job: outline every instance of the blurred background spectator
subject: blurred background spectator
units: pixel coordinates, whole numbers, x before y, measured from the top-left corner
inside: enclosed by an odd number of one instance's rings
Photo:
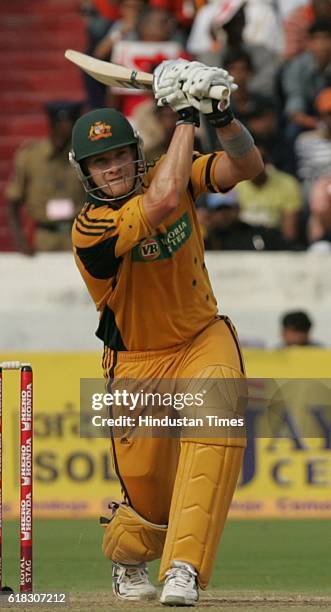
[[[165,10],[161,8],[146,7],[144,10],[140,11],[138,20],[135,40],[118,40],[112,45],[111,61],[138,70],[152,72],[158,64],[167,59],[172,59],[186,55],[177,27],[175,19]],[[134,108],[148,98],[143,91],[117,89],[112,88],[112,93],[116,93],[115,104],[129,119],[132,115]]]
[[[302,196],[299,183],[295,178],[277,169],[269,163],[268,151],[264,146],[257,144],[265,163],[265,170],[253,180],[241,182],[234,188],[238,194],[242,213],[241,214],[243,220],[254,225],[260,224],[270,228],[276,228],[280,231],[284,241],[289,247],[295,243],[298,237],[299,227],[299,216],[302,206]]]
[[[241,218],[241,210],[239,194],[235,189],[225,194],[207,194],[204,205],[198,208],[198,215],[204,238],[205,246],[207,250],[218,250],[275,251],[286,248],[286,244],[280,232],[277,228],[268,228],[260,224],[252,224],[248,223]]]
[[[144,150],[147,161],[151,162],[166,152],[170,143],[176,124],[177,118],[175,113],[168,107],[157,107],[153,98],[146,100],[138,106],[136,108],[132,116],[132,120],[135,127],[138,131],[142,138],[144,143]]]
[[[266,156],[266,172],[254,180],[238,186],[240,209],[230,205],[220,216],[232,215],[231,228],[237,223],[277,231],[281,239],[265,234],[263,249],[317,248],[330,243],[330,207],[329,180],[331,165],[331,0],[218,0],[209,3],[204,0],[122,0],[70,0],[66,9],[71,19],[80,20],[82,34],[85,26],[85,51],[102,60],[110,60],[132,68],[151,72],[158,63],[167,58],[186,57],[225,67],[234,77],[239,86],[231,101],[235,114],[249,129]],[[129,91],[106,87],[84,74],[85,92],[85,108],[112,105],[123,111],[143,136],[148,162],[163,154],[167,148],[174,130],[176,115],[168,108],[156,108],[152,99],[143,92]],[[10,194],[21,191],[12,181],[7,190],[10,201],[10,216],[19,249],[29,251],[22,229],[22,204],[14,203]],[[215,133],[202,117],[194,148],[206,153],[221,147]],[[6,126],[2,129],[3,151],[10,156],[2,165],[8,168],[12,152],[19,142],[21,116],[16,126],[14,114],[10,129]],[[21,142],[33,135],[33,124],[26,126],[26,107],[37,113],[25,94],[24,103],[16,100],[12,90],[9,97],[25,116]],[[24,144],[15,159],[15,168],[28,165],[32,143]],[[62,39],[67,36],[64,30],[60,37],[50,41],[61,57],[61,72],[64,68]],[[65,78],[54,72],[51,80],[61,93]],[[75,36],[80,28],[75,27],[72,46],[82,50],[84,42]],[[38,118],[36,138],[45,133]],[[67,74],[78,75],[76,68],[66,65]],[[40,105],[53,94],[40,93]],[[36,75],[29,73],[27,82],[35,83]],[[39,225],[51,221],[33,216]],[[9,175],[4,170],[1,181],[3,186]],[[39,70],[41,59],[36,58],[32,60]],[[73,97],[80,96],[76,83]],[[247,248],[256,248],[249,238]],[[65,90],[71,80],[66,77]],[[240,250],[244,241],[240,239]]]
[[[313,185],[321,176],[331,172],[331,87],[322,90],[315,100],[315,106],[318,113],[319,122],[316,130],[309,130],[304,132],[299,135],[295,142],[296,164],[298,176],[302,184],[302,188],[306,203]]]
[[[143,7],[143,0],[123,0],[120,7],[120,18],[114,23],[112,25],[104,37],[95,47],[93,55],[97,58],[103,60],[107,60],[111,57],[114,44],[121,40],[137,40],[138,36],[137,30],[139,18],[139,15]]]
[[[317,19],[322,18],[331,19],[331,4],[330,0],[313,0],[310,2],[299,6],[290,11],[284,20],[284,27],[285,43],[284,55],[286,59],[290,59],[306,50],[308,39],[308,34],[309,28]]]
[[[84,197],[82,186],[75,173],[68,162],[68,155],[70,148],[72,128],[82,109],[82,104],[68,101],[55,101],[46,105],[45,109],[49,123],[49,134],[47,138],[32,140],[24,143],[15,155],[13,172],[6,191],[9,208],[9,216],[17,250],[25,254],[31,255],[39,251],[54,251],[71,250],[71,227],[74,216],[81,208]],[[23,229],[21,212],[24,205],[29,216],[35,223],[34,245],[28,242]]]
[[[97,47],[109,30],[112,24],[116,23],[120,16],[120,6],[116,1],[110,0],[81,0],[80,8],[81,14],[85,21],[86,35],[86,43],[85,52],[90,55],[94,55]],[[96,81],[84,72],[81,72],[87,95],[87,106],[92,109],[93,108],[103,107],[106,103],[107,93],[107,89],[105,85]],[[109,59],[105,56],[99,59]]]
[[[308,239],[310,244],[314,243],[315,251],[318,243],[319,244],[320,250],[329,251],[331,250],[331,173],[327,176],[321,177],[313,186],[310,197],[310,210],[311,214],[309,219],[308,228]]]
[[[282,348],[294,346],[322,346],[311,339],[311,332],[313,324],[311,319],[307,313],[303,311],[291,311],[283,314],[281,321],[281,334],[283,342]]]
[[[331,85],[331,19],[321,18],[310,25],[306,50],[297,56],[284,67],[282,75],[282,84],[285,97],[285,111],[289,120],[294,124],[296,133],[303,129],[316,129],[318,125],[318,118],[315,103],[315,99],[322,89]]]
[[[223,65],[225,55],[230,51],[244,50],[250,55],[252,69],[250,84],[251,90],[264,94],[273,94],[275,87],[275,78],[280,65],[280,61],[277,55],[266,46],[244,38],[244,31],[246,24],[245,0],[222,1],[207,5],[197,13],[196,20],[192,27],[192,31],[187,43],[188,51],[194,55],[201,61],[209,65]]]

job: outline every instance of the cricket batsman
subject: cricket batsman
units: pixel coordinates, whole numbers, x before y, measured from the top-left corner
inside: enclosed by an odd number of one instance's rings
[[[154,93],[159,106],[169,105],[179,116],[168,152],[152,165],[146,166],[141,140],[125,117],[114,109],[94,110],[79,118],[73,129],[71,160],[87,192],[86,202],[75,220],[72,234],[76,263],[100,315],[100,321],[96,334],[104,343],[103,368],[106,379],[245,379],[244,366],[235,330],[228,318],[219,315],[204,261],[204,250],[194,203],[202,192],[225,192],[242,180],[253,178],[263,170],[263,163],[250,133],[233,115],[229,102],[231,92],[236,88],[232,78],[225,70],[179,59],[165,61],[154,71]],[[103,552],[113,564],[113,592],[120,600],[131,601],[156,598],[156,590],[148,578],[147,562],[161,557],[160,580],[164,583],[160,600],[163,605],[193,606],[198,600],[200,588],[207,589],[216,553],[240,470],[245,443],[243,438],[205,438],[193,437],[127,437],[111,439],[114,466],[122,488],[123,502],[113,505],[113,514],[104,531]],[[193,151],[194,134],[201,112],[216,130],[222,151],[204,155]],[[222,103],[208,98],[209,88],[215,84],[224,86],[230,95]]]

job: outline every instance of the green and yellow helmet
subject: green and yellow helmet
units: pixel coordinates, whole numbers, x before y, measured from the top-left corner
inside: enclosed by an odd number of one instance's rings
[[[146,172],[146,164],[142,148],[142,143],[141,139],[130,123],[123,114],[116,110],[111,108],[100,108],[87,113],[78,119],[74,126],[72,134],[72,148],[69,154],[69,159],[76,171],[85,188],[86,192],[90,193],[98,200],[112,201],[125,198],[134,193],[138,189],[141,184],[141,178]],[[124,196],[111,198],[100,192],[93,182],[92,177],[86,174],[84,161],[88,158],[95,155],[104,153],[113,149],[126,146],[135,146],[137,153],[137,158],[133,163],[137,164],[136,177],[134,188]]]

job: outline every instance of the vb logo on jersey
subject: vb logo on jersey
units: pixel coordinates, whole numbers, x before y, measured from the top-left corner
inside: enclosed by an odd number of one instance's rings
[[[157,241],[153,238],[147,238],[140,243],[139,248],[140,256],[145,260],[152,260],[157,259],[160,255],[160,247]]]
[[[89,135],[88,137],[90,141],[96,141],[103,138],[107,138],[112,136],[112,130],[111,126],[102,121],[98,121],[91,125],[89,131]]]
[[[132,249],[132,257],[133,261],[146,263],[152,261],[167,259],[171,258],[188,240],[192,232],[192,228],[190,219],[188,213],[186,212],[173,224],[167,228],[167,231],[148,238],[143,239],[139,244]]]

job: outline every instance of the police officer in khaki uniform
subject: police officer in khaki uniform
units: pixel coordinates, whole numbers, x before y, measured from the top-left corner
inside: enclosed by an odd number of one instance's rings
[[[49,103],[45,107],[49,124],[49,134],[47,138],[27,142],[23,144],[16,154],[14,161],[14,172],[6,191],[9,204],[9,215],[17,249],[26,254],[31,255],[39,251],[63,251],[71,249],[70,231],[74,217],[80,209],[83,196],[82,186],[68,162],[68,155],[72,129],[74,123],[81,113],[82,104],[78,102],[57,101]],[[28,216],[35,222],[34,245],[29,245],[23,230],[21,215],[21,208],[25,203]]]

